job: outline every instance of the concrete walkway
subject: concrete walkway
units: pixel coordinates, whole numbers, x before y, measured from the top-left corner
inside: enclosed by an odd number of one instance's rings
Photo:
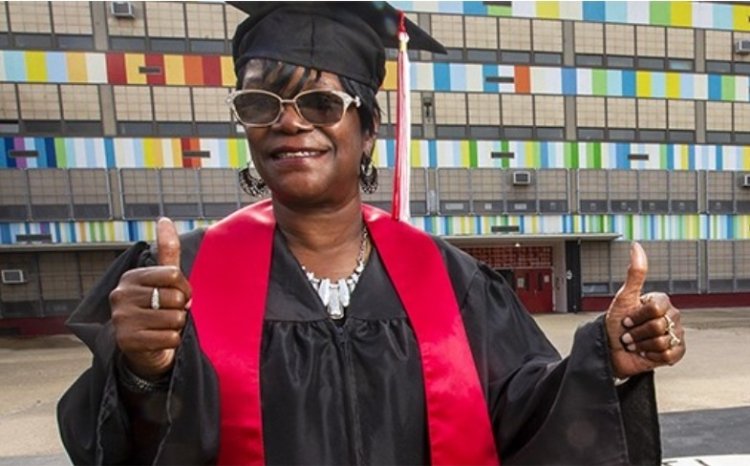
[[[734,309],[688,310],[683,312],[683,322],[687,329],[688,352],[683,362],[671,368],[657,370],[657,395],[662,421],[663,440],[665,457],[709,454],[750,453],[750,308]],[[0,465],[25,464],[44,466],[68,464],[60,442],[55,421],[55,405],[60,395],[90,363],[90,356],[86,348],[70,335],[32,339],[0,338]],[[581,323],[595,318],[597,314],[554,314],[536,316],[537,320],[555,346],[564,354],[569,350],[575,328]]]

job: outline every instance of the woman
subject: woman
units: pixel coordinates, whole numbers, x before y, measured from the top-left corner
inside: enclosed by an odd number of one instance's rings
[[[60,433],[75,463],[175,463],[370,464],[478,463],[614,464],[658,462],[660,454],[651,369],[680,360],[685,350],[679,313],[662,293],[639,297],[646,270],[644,251],[634,245],[628,280],[604,316],[578,330],[570,357],[561,359],[500,277],[458,250],[362,204],[359,188],[370,189],[375,181],[370,158],[378,128],[379,110],[374,96],[384,77],[384,42],[394,35],[385,22],[396,12],[379,4],[281,4],[261,7],[237,29],[233,49],[239,89],[230,99],[236,116],[244,126],[259,180],[245,172],[244,183],[250,191],[271,190],[271,200],[243,209],[208,229],[178,236],[169,220],[159,221],[156,252],[140,242],[120,257],[70,320],[71,327],[95,352],[94,364],[63,397],[59,407]],[[436,44],[410,24],[411,41],[436,52]]]

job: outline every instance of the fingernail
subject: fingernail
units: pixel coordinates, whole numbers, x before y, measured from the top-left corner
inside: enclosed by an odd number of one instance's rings
[[[634,342],[632,335],[628,333],[624,333],[626,334],[622,335],[621,340],[624,345],[629,345]]]
[[[636,349],[636,345],[634,344],[630,344],[626,346],[626,349],[631,352],[634,352]],[[644,354],[642,353],[641,353],[642,355]]]
[[[627,317],[623,319],[622,324],[624,327],[629,328],[633,326],[634,324],[631,318],[629,317]]]
[[[646,353],[647,352],[643,351],[639,353],[640,356],[644,358],[646,357]]]

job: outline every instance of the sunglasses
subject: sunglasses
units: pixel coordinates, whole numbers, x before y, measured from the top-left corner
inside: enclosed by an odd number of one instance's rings
[[[292,104],[299,115],[309,123],[315,126],[330,126],[339,123],[343,118],[351,103],[360,108],[361,102],[359,97],[353,97],[344,92],[335,90],[312,90],[301,92],[291,99],[283,99],[274,93],[262,90],[241,90],[231,93],[226,100],[238,121],[248,127],[266,127],[274,124],[280,119],[285,104]]]

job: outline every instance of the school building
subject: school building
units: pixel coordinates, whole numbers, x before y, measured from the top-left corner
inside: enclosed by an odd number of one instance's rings
[[[392,2],[447,47],[448,55],[411,51],[412,158],[411,190],[412,224],[447,239],[497,269],[507,278],[531,312],[603,310],[625,276],[631,239],[640,241],[649,256],[648,290],[668,291],[680,307],[750,304],[750,147],[750,6],[744,3],[586,1]],[[174,218],[181,232],[205,226],[252,200],[238,188],[237,171],[249,162],[248,148],[224,101],[234,85],[230,38],[244,14],[220,2],[10,2],[0,5],[0,334],[25,334],[55,331],[110,262],[133,241],[154,239],[155,219],[162,214]],[[388,209],[394,157],[395,53],[389,53],[388,75],[378,99],[385,113],[375,156],[381,179],[379,191],[365,199]]]

